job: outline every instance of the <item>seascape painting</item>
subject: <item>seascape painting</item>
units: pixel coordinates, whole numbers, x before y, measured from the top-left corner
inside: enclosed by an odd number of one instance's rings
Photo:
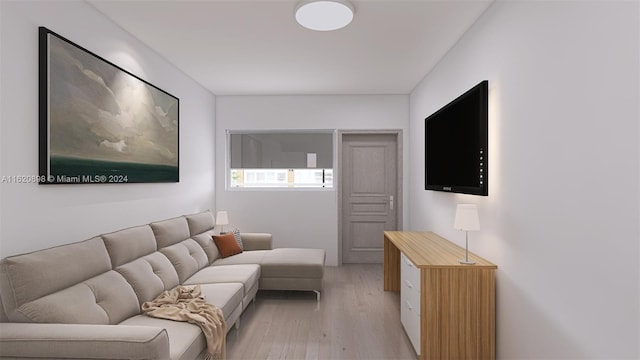
[[[179,182],[179,99],[96,55],[80,47],[45,28],[40,27],[40,147],[39,152],[40,184]]]

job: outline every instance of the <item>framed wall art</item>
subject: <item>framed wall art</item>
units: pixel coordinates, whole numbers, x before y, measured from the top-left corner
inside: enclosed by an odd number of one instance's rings
[[[39,178],[41,184],[140,183],[179,182],[179,99],[97,55],[81,47],[44,27],[39,27]]]

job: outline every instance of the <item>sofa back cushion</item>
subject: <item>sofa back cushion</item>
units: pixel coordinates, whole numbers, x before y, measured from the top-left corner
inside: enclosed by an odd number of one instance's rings
[[[0,323],[3,322],[7,322],[8,320],[7,316],[4,310],[4,306],[2,304],[1,293],[0,295]]]
[[[214,229],[215,225],[214,217],[212,213],[208,210],[206,211],[190,215],[186,215],[185,217],[187,221],[191,237],[209,231]]]
[[[144,225],[133,227],[102,235],[106,247],[111,259],[112,267],[115,268],[119,266],[130,262],[138,258],[152,253],[157,250],[154,234],[149,225]]]
[[[207,256],[209,264],[213,263],[216,259],[220,258],[220,253],[212,237],[214,234],[213,230],[211,230],[191,237],[196,241],[203,249]]]
[[[162,221],[156,222],[150,224],[156,239],[158,249],[173,245],[189,238],[190,234],[187,221],[185,217],[178,217]]]
[[[21,305],[13,315],[12,321],[22,322],[53,323],[102,324],[109,325],[117,324],[130,317],[140,313],[140,308],[135,293],[124,277],[115,271],[112,270],[62,290]]]
[[[160,251],[168,258],[175,268],[179,278],[179,282],[182,283],[196,272],[209,264],[208,258],[202,247],[193,239],[188,239],[179,243],[160,249]]]
[[[153,300],[161,293],[166,290],[173,288],[179,284],[178,274],[172,264],[166,256],[159,252],[156,252],[118,267],[116,271],[123,275],[126,280],[134,289],[140,305],[144,302]]]
[[[111,270],[111,263],[109,255],[101,238],[97,237],[88,240],[6,258],[0,264],[0,291],[5,312],[8,319],[14,321],[22,316],[17,314],[18,308],[27,303],[72,286]]]

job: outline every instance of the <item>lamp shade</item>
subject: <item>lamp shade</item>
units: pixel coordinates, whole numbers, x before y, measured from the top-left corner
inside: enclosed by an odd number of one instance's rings
[[[479,218],[478,215],[477,206],[474,204],[458,204],[457,206],[455,218],[454,223],[454,229],[459,230],[472,231],[476,231],[480,230]]]
[[[216,225],[228,225],[229,223],[227,211],[218,211],[216,215]]]

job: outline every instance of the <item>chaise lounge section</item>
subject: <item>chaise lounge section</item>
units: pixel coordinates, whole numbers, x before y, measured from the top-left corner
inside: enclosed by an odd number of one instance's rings
[[[212,238],[214,223],[211,212],[205,211],[104,234],[84,241],[6,258],[0,262],[0,321],[0,358],[49,359],[203,359],[206,353],[206,340],[199,327],[191,324],[149,317],[141,313],[141,304],[154,299],[164,291],[180,285],[199,285],[207,301],[221,308],[229,331],[233,325],[239,326],[240,315],[255,298],[259,289],[315,291],[319,296],[322,286],[325,252],[320,249],[272,248],[272,235],[264,233],[241,233],[244,252],[223,259]]]

